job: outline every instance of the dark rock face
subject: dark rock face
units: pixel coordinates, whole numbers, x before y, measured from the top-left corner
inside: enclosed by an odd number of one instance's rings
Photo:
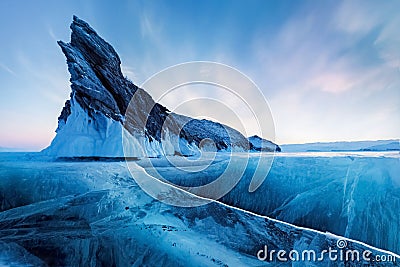
[[[70,100],[67,100],[65,103],[65,105],[62,110],[60,116],[58,118],[58,127],[56,131],[57,133],[61,128],[63,124],[64,126],[66,122],[68,117],[71,113],[71,105]]]
[[[70,43],[58,42],[67,59],[68,68],[71,75],[71,86],[72,90],[71,97],[75,98],[81,107],[91,116],[95,113],[99,112],[110,118],[123,123],[125,114],[130,101],[135,93],[139,96],[134,99],[138,103],[130,103],[138,108],[131,109],[125,126],[130,133],[137,132],[146,133],[150,139],[160,140],[161,134],[161,127],[167,115],[167,108],[155,103],[151,96],[123,76],[120,66],[121,62],[119,57],[111,45],[104,40],[84,21],[74,16],[73,21],[70,27],[72,31]],[[64,123],[69,114],[67,111],[69,103],[67,103],[60,117]]]
[[[180,136],[186,139],[190,143],[194,142],[200,148],[202,140],[209,139],[213,141],[215,146],[217,150],[224,150],[230,147],[238,147],[247,150],[251,149],[251,145],[245,137],[241,133],[234,129],[225,125],[207,120],[203,119],[204,120],[193,119],[182,115],[174,114],[173,116],[179,121],[182,126],[182,131],[180,132]]]
[[[133,135],[146,136],[150,142],[154,140],[161,141],[164,133],[174,134],[186,140],[189,144],[193,143],[199,147],[202,140],[210,138],[218,150],[237,148],[244,150],[252,149],[253,145],[239,132],[227,126],[207,120],[198,120],[172,113],[165,107],[155,102],[149,94],[124,77],[120,68],[121,60],[112,46],[104,40],[84,21],[74,16],[70,27],[72,31],[70,43],[58,42],[67,59],[68,69],[71,75],[70,81],[72,90],[71,99],[66,102],[59,119],[58,133],[66,122],[71,113],[71,101],[79,104],[89,117],[96,121],[96,114],[101,114],[118,122]]]
[[[136,86],[125,79],[122,74],[120,67],[121,62],[115,50],[106,42],[85,22],[74,16],[73,21],[70,27],[72,31],[70,43],[58,42],[67,59],[68,67],[71,77],[72,96],[74,96],[77,101],[89,114],[95,110],[103,113],[103,114],[116,120],[122,119],[119,115],[124,114],[130,99],[137,88]]]

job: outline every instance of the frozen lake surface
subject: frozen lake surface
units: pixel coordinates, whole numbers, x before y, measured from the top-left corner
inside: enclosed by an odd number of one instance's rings
[[[375,254],[386,253],[367,245],[399,254],[400,210],[400,165],[398,152],[369,152],[331,153],[279,153],[273,158],[269,154],[240,154],[230,155],[221,153],[198,159],[173,157],[135,160],[127,163],[122,161],[59,161],[33,153],[0,153],[0,265],[27,266],[64,265],[98,266],[102,265],[133,266],[147,265],[154,266],[211,266],[215,265],[242,266],[269,265],[257,259],[256,253],[266,245],[271,249],[310,249],[321,250],[334,247],[339,237],[334,235],[349,237],[347,247],[360,250],[371,249]],[[160,176],[167,182],[184,187],[200,186],[216,180],[224,173],[231,160],[237,165],[245,163],[245,171],[233,189],[219,200],[227,205],[216,202],[189,208],[172,206],[159,201],[146,194],[132,177]],[[164,183],[169,191],[163,198],[200,203],[204,200]],[[249,192],[249,185],[256,171],[267,174],[266,178],[254,192]],[[325,261],[314,263],[319,266],[341,266],[342,263]],[[259,166],[260,163],[271,162],[272,166]],[[129,171],[128,164],[139,166]],[[291,266],[304,266],[305,262],[296,264]]]

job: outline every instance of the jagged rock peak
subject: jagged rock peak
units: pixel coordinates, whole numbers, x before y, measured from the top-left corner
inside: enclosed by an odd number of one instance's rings
[[[112,46],[103,39],[84,21],[75,16],[70,27],[72,31],[70,44],[61,41],[57,41],[67,59],[68,69],[71,75],[71,86],[72,90],[71,97],[75,99],[85,111],[86,110],[90,116],[95,112],[100,112],[109,117],[120,121],[123,116],[132,97],[137,88],[134,84],[123,77],[120,66],[121,62],[118,55]]]
[[[108,69],[112,69],[116,72],[113,74],[118,74],[122,77],[122,73],[120,67],[121,61],[118,55],[112,46],[99,36],[94,29],[90,27],[88,23],[78,18],[77,16],[73,16],[73,21],[69,28],[72,30],[71,37],[71,45],[79,49],[81,53],[87,56],[86,59],[93,65],[106,65]]]
[[[71,75],[71,99],[66,102],[58,121],[57,134],[52,143],[46,150],[47,154],[67,157],[76,156],[100,156],[115,157],[126,156],[122,146],[123,132],[128,144],[128,156],[191,155],[198,153],[200,149],[213,149],[213,143],[216,150],[237,151],[248,151],[253,148],[251,144],[241,133],[234,129],[222,124],[206,120],[199,120],[173,113],[158,103],[144,90],[138,87],[124,77],[121,71],[121,60],[112,46],[103,39],[84,21],[75,16],[71,25],[71,41],[67,43],[60,41],[58,43],[66,57],[69,71]]]

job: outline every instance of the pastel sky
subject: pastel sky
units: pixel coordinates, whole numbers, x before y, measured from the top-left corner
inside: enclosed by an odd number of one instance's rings
[[[397,139],[400,135],[400,1],[292,1],[103,1],[93,0],[43,1],[1,0],[0,5],[0,147],[17,147],[32,150],[39,150],[49,145],[55,134],[58,116],[70,92],[69,77],[64,56],[56,43],[57,40],[69,41],[70,31],[69,26],[74,15],[86,20],[103,38],[112,44],[121,57],[123,73],[140,86],[149,77],[167,67],[184,62],[198,60],[219,62],[236,68],[252,79],[262,91],[269,103],[275,121],[275,141],[280,144],[323,141]]]

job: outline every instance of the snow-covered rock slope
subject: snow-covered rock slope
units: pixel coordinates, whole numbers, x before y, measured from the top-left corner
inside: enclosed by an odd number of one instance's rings
[[[256,135],[249,137],[248,139],[251,144],[253,148],[253,150],[263,152],[271,152],[275,151],[280,152],[281,150],[281,148],[276,144],[268,140],[262,138]]]
[[[71,75],[71,99],[67,100],[58,120],[57,134],[48,148],[43,151],[47,154],[60,157],[91,156],[119,157],[124,155],[123,146],[123,136],[127,137],[126,144],[130,156],[134,157],[168,155],[192,155],[198,153],[205,139],[211,141],[216,149],[227,151],[233,150],[244,151],[249,151],[253,147],[241,133],[225,125],[207,120],[198,120],[172,113],[165,107],[155,102],[149,94],[124,77],[120,69],[121,62],[119,57],[111,45],[104,40],[84,21],[74,16],[73,21],[70,27],[72,31],[70,43],[58,42],[67,59],[68,69]]]

